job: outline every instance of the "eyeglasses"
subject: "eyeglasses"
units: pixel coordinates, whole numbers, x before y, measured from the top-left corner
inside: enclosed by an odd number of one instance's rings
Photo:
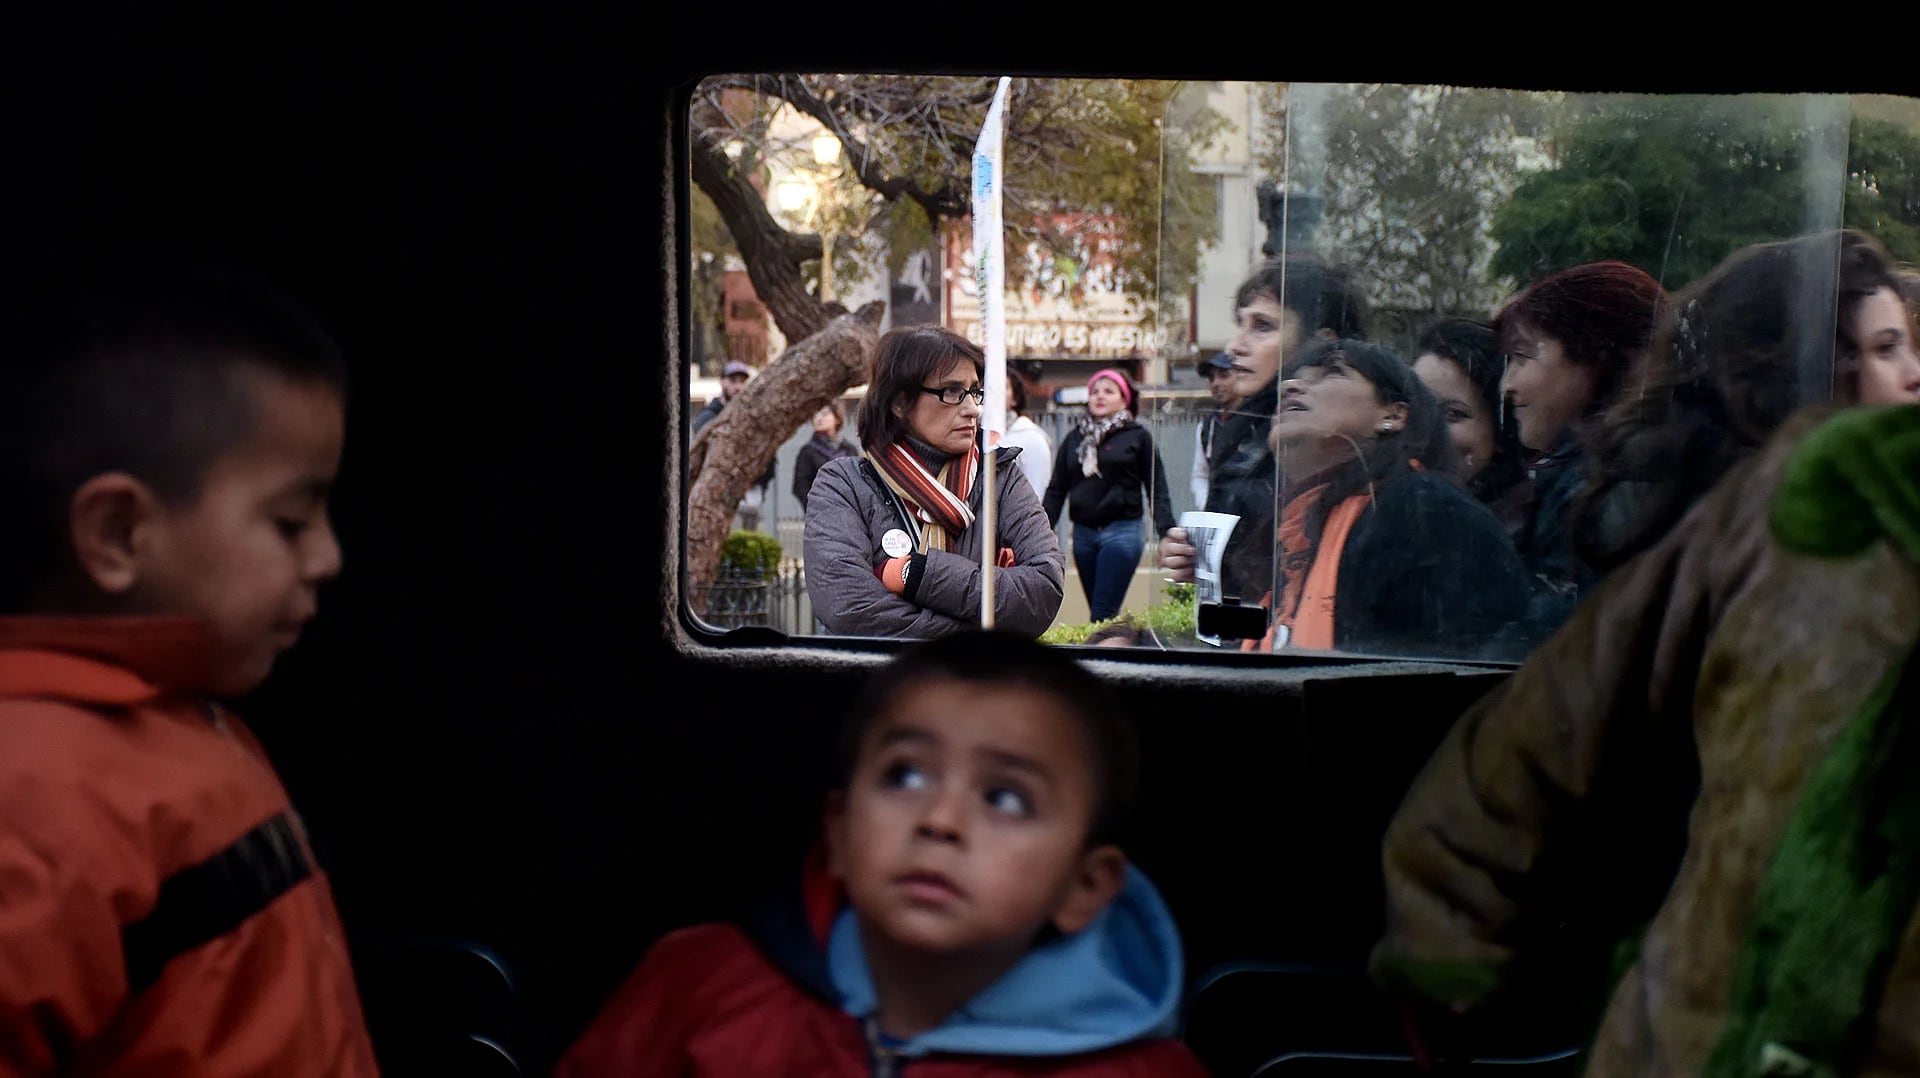
[[[922,386],[920,391],[937,397],[943,405],[956,406],[969,397],[975,405],[983,405],[987,393],[983,387],[967,389],[956,386],[947,386],[936,388]]]

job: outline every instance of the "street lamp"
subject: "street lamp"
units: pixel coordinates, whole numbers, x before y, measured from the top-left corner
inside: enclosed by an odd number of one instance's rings
[[[835,170],[828,176],[829,184],[837,177],[837,167],[842,147],[840,140],[830,131],[823,130],[812,139],[811,148],[815,164],[821,168]],[[833,240],[830,214],[823,222],[821,232],[823,247],[820,296],[823,301],[833,300]],[[822,201],[826,198],[823,190]]]
[[[775,190],[778,206],[784,212],[801,216],[802,227],[810,227],[817,191],[817,185],[796,174],[777,182]]]
[[[811,145],[813,158],[816,164],[822,167],[834,165],[838,160],[841,149],[841,142],[829,131],[823,131],[813,138]]]
[[[821,264],[819,298],[827,302],[834,298],[833,275],[833,242],[830,213],[821,213],[831,195],[830,187],[837,173],[836,167],[841,151],[841,142],[831,132],[823,130],[812,138],[810,146],[812,165],[803,163],[774,185],[774,197],[779,210],[796,218],[801,229],[812,230],[818,215],[823,249]]]

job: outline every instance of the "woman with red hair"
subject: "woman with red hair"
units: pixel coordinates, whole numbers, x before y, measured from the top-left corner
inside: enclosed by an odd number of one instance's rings
[[[1613,402],[1625,376],[1648,346],[1665,305],[1665,291],[1650,275],[1622,261],[1604,261],[1575,266],[1537,281],[1505,305],[1492,324],[1507,364],[1501,387],[1524,447],[1535,455],[1529,469],[1534,493],[1515,542],[1535,581],[1536,597],[1528,619],[1547,633],[1565,619],[1596,575],[1575,556],[1570,527],[1572,504],[1586,481],[1589,468],[1586,440],[1597,416]]]

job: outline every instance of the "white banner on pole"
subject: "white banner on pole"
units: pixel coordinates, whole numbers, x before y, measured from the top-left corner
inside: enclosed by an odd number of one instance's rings
[[[975,147],[972,164],[971,217],[973,253],[986,365],[983,387],[985,391],[982,422],[986,450],[981,474],[983,511],[978,524],[983,527],[981,624],[984,629],[993,627],[994,583],[999,545],[995,523],[996,479],[993,451],[1007,430],[1006,404],[1004,266],[1002,214],[1004,111],[1011,80],[1003,75],[998,84]]]
[[[972,240],[986,369],[984,384],[987,393],[983,426],[989,433],[989,444],[996,443],[1007,427],[1006,407],[1004,267],[1002,206],[1004,121],[1004,106],[1011,80],[1001,76],[974,151],[971,194]]]

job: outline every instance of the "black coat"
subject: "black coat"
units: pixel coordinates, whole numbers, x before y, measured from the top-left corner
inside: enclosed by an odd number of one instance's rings
[[[1224,594],[1253,603],[1272,589],[1273,554],[1272,531],[1276,515],[1277,461],[1266,443],[1279,392],[1277,379],[1236,408],[1216,429],[1208,458],[1209,484],[1206,511],[1231,514],[1242,518],[1230,535],[1222,555],[1221,575]]]
[[[1593,584],[1593,572],[1576,557],[1571,540],[1572,508],[1588,474],[1588,462],[1576,432],[1569,430],[1552,451],[1536,461],[1529,470],[1534,498],[1515,540],[1519,550],[1531,573],[1556,591],[1581,594]]]
[[[1121,520],[1142,518],[1147,510],[1145,491],[1151,484],[1153,524],[1157,536],[1174,526],[1171,497],[1163,463],[1148,429],[1131,421],[1108,432],[1097,448],[1098,476],[1084,476],[1079,454],[1085,437],[1077,427],[1067,434],[1055,457],[1053,472],[1042,502],[1050,524],[1056,527],[1064,504],[1069,519],[1078,527],[1099,528]]]
[[[1530,574],[1532,597],[1524,624],[1514,627],[1516,646],[1527,650],[1543,641],[1571,616],[1580,599],[1597,583],[1598,572],[1577,556],[1572,540],[1574,505],[1589,475],[1589,462],[1577,427],[1568,431],[1553,450],[1535,462],[1529,470],[1533,498],[1513,541]]]
[[[792,491],[800,503],[803,513],[815,477],[821,467],[830,460],[855,455],[859,452],[851,443],[839,438],[829,439],[816,431],[796,453]]]
[[[1528,572],[1497,516],[1453,481],[1427,472],[1406,472],[1377,485],[1374,500],[1354,524],[1341,556],[1335,606],[1335,645],[1338,650],[1385,655],[1477,659],[1511,659],[1508,628],[1526,616],[1530,593]]]

